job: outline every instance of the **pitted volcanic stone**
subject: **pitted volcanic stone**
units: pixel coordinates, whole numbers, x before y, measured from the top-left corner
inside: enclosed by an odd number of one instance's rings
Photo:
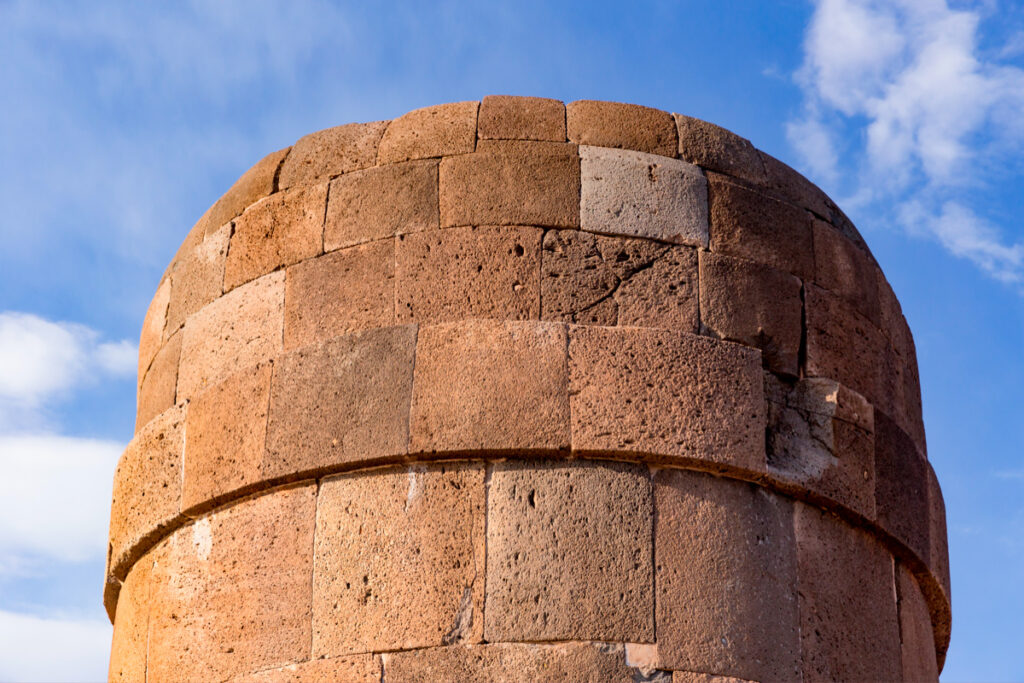
[[[146,556],[138,561],[132,568],[122,586],[118,601],[118,607],[114,623],[114,629],[108,673],[108,680],[112,683],[135,683],[146,680],[149,627],[150,592],[152,557]]]
[[[934,640],[930,612],[917,582],[902,564],[896,566],[897,589],[899,613],[902,671],[904,681],[919,681],[931,683],[938,681],[938,673]]]
[[[765,178],[764,168],[757,151],[749,141],[714,124],[679,114],[674,114],[679,137],[679,156],[684,160],[702,167],[753,182],[763,182]]]
[[[676,127],[671,114],[660,110],[637,105],[603,101],[579,100],[566,105],[567,129],[569,140],[580,144],[640,151],[668,157],[676,157],[678,142]]]
[[[473,151],[476,141],[477,113],[479,104],[475,102],[460,102],[432,106],[415,110],[391,121],[381,139],[378,152],[378,164],[388,164],[415,159],[463,154]]]
[[[379,655],[363,654],[325,659],[315,659],[272,669],[268,669],[234,678],[228,683],[318,683],[332,681],[338,683],[380,683],[382,674]]]
[[[316,132],[306,136],[297,141],[281,168],[279,181],[281,189],[299,185],[309,185],[323,182],[335,176],[375,165],[378,144],[389,121],[378,121],[370,123],[356,123],[339,126]]]
[[[139,387],[137,403],[136,432],[154,417],[168,409],[175,404],[183,336],[183,332],[178,332],[169,339],[157,353]]]
[[[167,311],[170,299],[170,280],[166,279],[161,282],[148,308],[143,321],[139,344],[139,353],[137,378],[140,384],[154,358],[162,346],[165,339],[164,332],[167,320]]]
[[[765,186],[769,192],[805,209],[813,212],[824,219],[832,215],[834,205],[823,192],[799,173],[781,161],[763,152],[758,151],[766,174]]]
[[[931,549],[929,516],[930,512],[928,472],[928,463],[918,452],[911,438],[883,412],[875,411],[875,432],[876,504],[878,521],[887,531],[906,545],[922,560],[929,558]]]
[[[227,223],[215,231],[208,233],[201,242],[177,261],[170,275],[171,291],[168,305],[165,338],[171,335],[184,325],[189,316],[222,295],[224,286],[225,263],[233,224]]]
[[[512,139],[562,142],[566,141],[565,105],[557,100],[533,97],[495,96],[487,96],[482,99],[479,113],[478,132],[480,139]]]
[[[881,323],[877,275],[877,268],[864,252],[843,236],[832,226],[815,218],[813,230],[814,253],[816,270],[814,280],[820,286],[843,298],[864,316],[877,325]]]

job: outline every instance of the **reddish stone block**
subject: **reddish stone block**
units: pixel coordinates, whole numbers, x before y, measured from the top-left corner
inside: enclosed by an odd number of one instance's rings
[[[746,680],[729,676],[721,676],[703,673],[688,672],[682,671],[674,671],[672,674],[672,683],[755,683]]]
[[[379,121],[368,123],[356,123],[339,126],[312,133],[298,140],[281,168],[279,182],[282,190],[293,186],[318,184],[338,175],[373,166],[376,162],[378,144],[389,122]]]
[[[377,160],[377,164],[388,164],[415,159],[447,156],[468,153],[474,150],[476,141],[478,101],[443,104],[414,110],[390,122],[380,142]]]
[[[903,565],[897,565],[896,571],[901,650],[903,681],[938,682],[938,670],[931,618],[926,601],[915,579]]]
[[[566,368],[566,330],[564,325],[553,323],[473,320],[456,323],[421,327],[418,336],[410,426],[410,453],[427,451],[567,449],[569,445],[569,401]]]
[[[171,286],[169,279],[161,282],[146,312],[140,334],[137,381],[141,383],[154,358],[162,347],[165,340],[164,331],[166,325]]]
[[[795,522],[799,575],[800,631],[803,656],[803,676],[805,681],[900,681],[900,638],[896,607],[892,556],[870,536],[813,507],[795,503]]]
[[[912,550],[922,561],[927,562],[930,557],[930,537],[928,475],[928,464],[917,450],[912,440],[884,413],[875,411],[875,498],[879,525]]]
[[[644,106],[604,101],[580,100],[567,104],[566,109],[567,132],[569,140],[578,144],[627,149],[673,157],[677,156],[678,140],[675,122],[670,113]]]
[[[382,166],[344,175],[331,182],[325,223],[324,246],[327,251],[403,234],[439,228],[438,191],[438,163],[435,159]]]
[[[682,159],[705,168],[756,183],[765,181],[765,172],[759,153],[748,140],[714,124],[698,119],[674,113],[679,139],[679,155]]]
[[[230,683],[318,683],[332,681],[339,683],[380,683],[382,674],[379,656],[368,653],[363,654],[325,659],[315,659],[285,666],[244,675],[231,679]]]
[[[580,163],[576,145],[542,142],[491,142],[476,153],[443,159],[439,165],[440,218],[442,226],[495,225],[528,225],[558,227],[579,227]]]
[[[176,388],[183,335],[179,333],[171,337],[157,353],[149,369],[141,380],[138,393],[136,425],[137,432],[153,418],[171,407],[175,404]]]
[[[881,325],[878,286],[878,269],[866,254],[830,225],[820,220],[814,219],[815,283],[846,300],[859,312],[876,325]]]
[[[398,322],[439,322],[472,318],[535,319],[539,317],[540,297],[539,269],[542,229],[517,226],[483,226],[445,229],[403,236],[396,243],[396,276],[395,317]]]
[[[206,235],[203,241],[177,261],[169,279],[171,290],[168,304],[165,337],[169,336],[185,325],[187,317],[222,295],[224,283],[225,264],[232,228],[229,222],[217,230]]]
[[[799,173],[781,161],[759,150],[766,177],[766,181],[764,185],[771,193],[827,219],[832,215],[835,206],[825,193]]]
[[[311,638],[311,588],[313,536],[316,512],[316,486],[311,484],[272,492],[220,510],[174,532],[155,549],[150,609],[150,628],[147,678],[153,681],[183,682],[226,680],[249,671],[272,668],[308,658]]]
[[[700,252],[699,257],[700,302],[701,322],[716,335],[724,339],[760,349],[765,367],[783,375],[796,376],[799,372],[799,356],[803,323],[802,283],[798,278],[760,263],[709,252]]]
[[[510,461],[495,463],[490,479],[488,498],[487,551],[487,613],[485,637],[488,641],[572,641],[653,642],[652,495],[647,467],[640,465],[578,461]]]
[[[204,236],[216,232],[224,225],[239,215],[249,206],[259,200],[270,195],[276,191],[276,177],[283,164],[290,155],[291,148],[286,148],[267,155],[242,175],[228,191],[206,212],[197,225],[202,225],[202,231],[197,236],[196,243]]]
[[[108,680],[112,683],[135,683],[146,680],[147,658],[147,646],[149,625],[150,588],[152,560],[147,556],[134,565],[128,574],[121,589],[118,601],[118,607],[115,619],[108,672]]]
[[[313,657],[381,650],[407,649],[480,641],[483,625],[485,497],[483,464],[461,463],[359,472],[323,480],[319,495],[313,581]]]
[[[221,496],[246,489],[260,481],[260,465],[264,455],[272,363],[263,363],[254,367],[242,370],[194,398],[190,404],[186,420],[187,441],[183,469],[181,504],[183,512],[191,514],[209,505]]]
[[[929,463],[927,470],[929,502],[929,531],[930,549],[928,567],[935,576],[944,593],[947,602],[951,601],[951,592],[946,515],[944,502],[940,486],[934,471]]]
[[[234,228],[225,264],[224,287],[227,291],[277,269],[320,254],[323,250],[324,218],[327,199],[327,184],[307,186],[276,194],[247,209],[234,223]]]
[[[546,98],[503,96],[485,96],[482,101],[479,112],[478,131],[480,139],[512,139],[562,142],[566,141],[566,118],[565,105],[560,101]]]
[[[394,325],[395,315],[394,241],[383,240],[330,253],[289,267],[286,275],[284,321],[284,349],[290,350],[363,329]]]
[[[703,671],[757,681],[800,680],[800,652],[796,581],[796,559],[791,502],[754,485],[683,470],[654,471],[656,600],[658,659],[663,668]]]
[[[730,178],[714,173],[708,173],[708,185],[710,212],[710,249],[714,252],[746,258],[792,274],[806,281],[814,275],[814,254],[812,238],[812,218],[804,209],[771,198],[734,182]]]
[[[284,355],[275,364],[271,395],[266,454],[262,466],[262,476],[267,479],[327,468],[338,464],[406,454],[408,447],[409,418],[416,339],[415,325],[368,330],[340,337]]]
[[[633,328],[592,327],[571,327],[569,342],[569,363],[573,450],[588,452],[634,452],[693,460],[715,470],[726,466],[761,472],[765,470],[765,412],[759,352],[740,346],[674,331]]]

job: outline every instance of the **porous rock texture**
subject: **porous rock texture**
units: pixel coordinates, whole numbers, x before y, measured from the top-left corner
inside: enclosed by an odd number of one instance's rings
[[[936,680],[949,639],[950,596],[944,505],[926,454],[914,343],[895,296],[856,229],[828,197],[796,172],[726,130],[693,118],[628,104],[501,96],[420,109],[393,120],[345,125],[312,134],[258,162],[192,229],[156,290],[140,339],[137,433],[116,467],[104,601],[115,627],[109,674],[112,681],[703,681]]]

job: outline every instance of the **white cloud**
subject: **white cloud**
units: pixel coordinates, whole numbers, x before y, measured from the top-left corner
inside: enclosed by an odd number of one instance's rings
[[[53,682],[100,681],[106,679],[112,631],[110,623],[97,620],[69,619],[33,616],[0,610],[0,680],[27,683],[39,681]]]

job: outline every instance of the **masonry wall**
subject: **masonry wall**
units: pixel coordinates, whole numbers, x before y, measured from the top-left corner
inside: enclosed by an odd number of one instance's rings
[[[116,471],[104,602],[115,625],[110,679],[155,681],[730,680],[936,680],[950,636],[949,579],[943,502],[926,453],[914,343],[895,296],[855,228],[827,196],[794,171],[733,134],[706,122],[638,106],[602,102],[492,97],[417,110],[392,121],[346,125],[312,134],[255,165],[197,222],[169,267],[146,316],[140,343],[137,432]]]

